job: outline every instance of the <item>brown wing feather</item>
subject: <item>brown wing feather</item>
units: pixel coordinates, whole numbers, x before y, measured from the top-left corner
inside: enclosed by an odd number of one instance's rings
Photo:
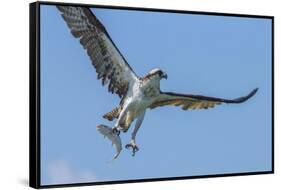
[[[219,105],[223,103],[240,103],[244,102],[250,98],[257,92],[258,88],[257,88],[252,91],[246,96],[241,97],[234,99],[224,99],[212,97],[198,95],[180,94],[170,92],[162,93],[159,96],[151,105],[150,108],[152,109],[158,107],[170,105],[177,106],[181,106],[183,110],[194,109],[205,109],[212,108],[217,105]]]
[[[108,89],[110,92],[118,94],[120,97],[124,97],[130,85],[138,80],[138,78],[132,69],[113,42],[107,32],[105,28],[101,23],[95,16],[89,8],[83,7],[61,6],[57,6],[62,15],[62,16],[74,37],[79,38],[80,42],[83,47],[87,52],[98,75],[97,77],[102,80],[102,84],[104,85],[108,84]]]

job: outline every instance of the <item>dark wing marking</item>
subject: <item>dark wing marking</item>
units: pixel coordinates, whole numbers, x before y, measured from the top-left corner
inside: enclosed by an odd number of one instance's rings
[[[138,80],[138,78],[132,69],[113,42],[110,37],[105,28],[92,12],[89,8],[83,7],[61,6],[57,6],[63,18],[67,24],[75,38],[79,38],[81,44],[87,52],[98,75],[98,79],[102,79],[102,84],[104,85],[108,84],[108,89],[110,92],[118,94],[120,97],[124,97],[132,84]]]
[[[196,95],[180,94],[169,92],[161,93],[157,99],[152,103],[150,107],[151,109],[162,106],[171,105],[177,106],[181,106],[183,110],[192,109],[205,109],[212,108],[216,105],[219,105],[223,103],[229,103],[233,104],[240,103],[244,102],[250,98],[257,92],[258,88],[257,88],[252,91],[246,96],[241,97],[234,99],[223,99],[219,98]]]

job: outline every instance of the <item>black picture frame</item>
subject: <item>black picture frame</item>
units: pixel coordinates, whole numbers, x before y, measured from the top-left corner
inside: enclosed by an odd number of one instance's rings
[[[274,16],[254,15],[240,14],[196,11],[178,10],[172,10],[149,8],[117,6],[101,5],[83,4],[52,2],[43,2],[35,2],[30,4],[30,24],[29,22],[30,32],[29,36],[30,42],[30,78],[29,85],[30,83],[29,99],[30,103],[29,118],[30,123],[29,132],[29,183],[30,187],[37,188],[71,187],[76,186],[100,185],[109,184],[131,183],[140,182],[164,181],[169,180],[177,180],[201,178],[236,176],[267,174],[274,174]],[[271,143],[272,150],[271,161],[272,169],[269,171],[251,172],[208,175],[174,177],[131,180],[113,181],[69,184],[47,185],[41,185],[40,178],[40,174],[41,170],[40,165],[40,5],[66,5],[86,7],[97,8],[117,9],[122,10],[139,10],[157,12],[185,13],[188,14],[212,15],[221,16],[241,17],[250,18],[262,18],[271,20],[272,26],[271,30],[272,32],[272,50],[271,54],[272,70],[272,121],[272,145]]]

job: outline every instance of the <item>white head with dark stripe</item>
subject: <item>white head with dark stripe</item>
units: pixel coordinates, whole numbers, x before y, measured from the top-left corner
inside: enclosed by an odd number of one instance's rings
[[[167,79],[168,77],[166,73],[162,70],[158,68],[154,68],[156,69],[152,69],[151,72],[150,70],[148,74],[143,77],[144,80],[159,80],[159,81],[164,78]]]

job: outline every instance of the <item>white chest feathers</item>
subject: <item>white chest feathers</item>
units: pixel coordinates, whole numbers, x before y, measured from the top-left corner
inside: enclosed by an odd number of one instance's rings
[[[141,89],[145,97],[155,97],[159,95],[160,91],[160,80],[154,79],[149,79],[151,80],[143,81],[143,82],[141,86]]]

